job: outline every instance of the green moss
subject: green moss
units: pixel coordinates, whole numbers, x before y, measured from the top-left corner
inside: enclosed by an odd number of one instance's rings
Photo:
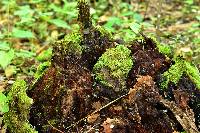
[[[47,61],[49,62],[45,62],[39,65],[36,72],[34,76],[36,78],[34,79],[39,79],[44,73],[47,67],[48,68],[50,66],[51,62]]]
[[[172,50],[169,45],[159,43],[156,39],[156,38],[151,36],[150,38],[153,40],[153,43],[154,41],[157,47],[159,52],[168,56],[171,56],[172,54]]]
[[[200,88],[200,74],[198,70],[195,66],[179,57],[174,58],[175,64],[170,67],[168,71],[166,71],[163,75],[166,79],[166,80],[162,82],[161,86],[163,87],[161,88],[166,88],[168,86],[169,82],[171,82],[175,84],[177,84],[183,74],[186,73],[194,83],[199,90]]]
[[[65,37],[63,41],[64,47],[65,52],[68,53],[72,54],[81,55],[82,53],[82,47],[80,45],[82,38],[81,34],[80,34],[76,32],[75,32],[73,33],[72,33],[66,36]]]
[[[125,88],[125,84],[126,82],[125,80],[127,76],[129,71],[131,70],[133,63],[132,59],[130,55],[131,51],[129,49],[122,45],[119,45],[115,48],[111,48],[106,51],[99,59],[98,62],[94,65],[93,69],[96,76],[96,80],[100,81],[100,82],[106,86],[114,88],[117,92],[118,91],[121,89]]]
[[[111,32],[110,32],[101,26],[100,27],[99,25],[94,28],[99,31],[101,33],[101,37],[105,37],[105,36],[109,38],[110,39],[112,39],[112,35]]]
[[[10,132],[21,133],[35,133],[38,131],[35,131],[31,125],[28,120],[29,115],[30,107],[33,102],[33,100],[27,96],[26,91],[27,88],[26,83],[24,80],[17,80],[13,85],[9,92],[7,98],[8,96],[9,102],[8,101],[9,107],[9,111],[3,115],[3,118],[4,122],[7,126]]]
[[[184,70],[185,69],[183,63],[184,65],[184,61],[182,59],[178,58],[176,59],[175,60],[175,64],[170,67],[168,71],[167,71],[162,75],[167,79],[163,82],[161,83],[163,84],[161,84],[163,88],[166,88],[167,87],[169,82],[174,82],[172,83],[177,84],[179,80],[183,74]]]
[[[48,49],[42,52],[37,56],[37,60],[41,61],[41,62],[50,60],[52,55],[52,48],[48,48]]]
[[[72,33],[67,35],[62,39],[57,41],[53,44],[54,48],[53,53],[54,55],[52,56],[57,56],[58,58],[58,56],[62,58],[62,56],[74,55],[79,56],[82,54],[82,47],[80,45],[82,38],[81,34],[77,33],[79,32],[74,32]],[[57,54],[62,54],[60,55]]]
[[[200,75],[199,71],[196,66],[190,63],[185,61],[185,65],[187,70],[186,72],[188,76],[189,74],[190,79],[194,82],[197,88],[200,89]]]
[[[157,47],[160,53],[162,53],[168,56],[170,56],[172,54],[172,50],[171,49],[168,45],[163,44],[159,44],[158,42]]]
[[[82,35],[76,31],[72,33],[65,36],[63,39],[59,40],[52,44],[53,46],[53,53],[52,57],[51,62],[54,66],[56,65],[62,67],[66,65],[67,63],[67,61],[73,60],[75,62],[76,59],[80,59],[82,54],[82,52],[84,48],[80,45],[82,41]]]

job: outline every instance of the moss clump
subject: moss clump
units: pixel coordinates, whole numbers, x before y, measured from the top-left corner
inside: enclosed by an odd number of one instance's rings
[[[172,50],[171,49],[168,45],[162,44],[157,43],[157,47],[159,52],[164,54],[168,56],[170,56],[172,54]]]
[[[9,102],[8,101],[9,107],[9,111],[3,115],[3,119],[6,125],[7,125],[10,132],[21,133],[34,133],[38,132],[34,130],[28,120],[29,115],[30,107],[33,102],[33,100],[27,96],[26,91],[27,88],[26,83],[24,80],[17,80],[13,85],[9,92],[7,98],[8,96]]]
[[[95,26],[95,29],[101,33],[101,37],[105,37],[105,36],[109,38],[109,39],[113,39],[112,36],[111,32],[108,31],[104,28],[98,25],[99,26]]]
[[[175,84],[177,84],[180,79],[184,73],[188,75],[190,78],[195,84],[198,89],[200,89],[200,74],[198,70],[195,66],[179,57],[174,58],[175,64],[170,67],[169,70],[164,73],[163,72],[163,76],[167,79],[165,81],[161,83],[162,88],[166,88],[167,87],[169,82],[171,82]]]
[[[184,63],[184,61],[182,59],[178,58],[175,60],[175,64],[170,67],[169,70],[164,73],[163,72],[163,76],[167,79],[160,85],[163,85],[161,86],[165,88],[167,87],[169,82],[174,82],[172,83],[177,84],[179,80],[183,74],[184,70],[185,69],[183,65]]]
[[[190,78],[195,84],[198,89],[200,89],[200,75],[199,71],[196,66],[186,61],[185,62],[185,66],[187,71],[186,72],[187,74]]]
[[[119,45],[115,48],[111,48],[106,51],[99,59],[97,63],[94,65],[93,69],[96,76],[96,80],[100,81],[103,85],[113,88],[114,88],[115,91],[118,91],[125,88],[126,81],[125,80],[127,76],[129,71],[131,70],[133,63],[133,62],[130,55],[131,51],[126,47],[122,45]]]
[[[172,50],[169,45],[164,44],[160,44],[156,39],[156,38],[151,36],[150,38],[151,38],[156,45],[158,49],[159,52],[168,56],[171,56],[172,54]]]
[[[48,48],[48,49],[42,52],[37,56],[37,60],[41,61],[42,62],[50,60],[52,55],[52,48]]]
[[[57,41],[53,44],[53,51],[52,60],[52,64],[57,66],[64,67],[68,64],[68,61],[72,61],[72,59],[75,63],[75,60],[80,59],[82,54],[82,50],[83,50],[82,46],[80,45],[82,40],[82,35],[76,31],[72,33],[67,35],[62,39]]]
[[[80,45],[82,38],[81,34],[77,33],[78,32],[74,32],[70,34],[66,36],[65,36],[63,40],[58,41],[58,43],[62,45],[64,49],[63,49],[66,54],[66,55],[71,54],[78,55],[79,57],[82,53],[82,47]]]
[[[39,79],[41,76],[42,78],[42,76],[44,73],[47,67],[48,68],[50,66],[51,62],[47,61],[49,62],[45,62],[39,65],[36,72],[34,76],[36,78],[34,79]]]
[[[70,35],[65,37],[64,40],[66,44],[65,47],[65,51],[71,53],[75,53],[79,55],[81,55],[82,51],[82,47],[79,45],[81,42],[82,38],[81,34],[77,33],[73,33]]]

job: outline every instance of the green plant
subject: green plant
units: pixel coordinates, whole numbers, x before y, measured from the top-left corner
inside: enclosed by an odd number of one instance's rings
[[[71,29],[71,27],[64,21],[60,19],[51,19],[47,22],[49,22],[56,25],[56,26],[64,28]]]
[[[12,33],[11,37],[12,36],[14,38],[35,38],[34,34],[29,30],[22,30],[17,28],[13,28]]]
[[[11,62],[14,58],[15,54],[14,50],[12,49],[8,50],[10,51],[0,51],[0,65],[5,71],[6,68]]]
[[[0,46],[0,69],[1,67],[4,71],[7,78],[17,73],[17,70],[19,70],[21,63],[22,65],[24,61],[20,60],[22,59],[26,59],[35,57],[36,54],[32,52],[25,50],[20,50],[14,49],[10,47],[9,43],[3,42],[5,43],[1,43],[4,44]]]
[[[9,111],[8,100],[8,99],[1,91],[0,93],[0,111],[1,113],[5,113]]]

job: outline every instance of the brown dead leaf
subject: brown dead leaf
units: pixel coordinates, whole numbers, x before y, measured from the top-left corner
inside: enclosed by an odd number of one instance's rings
[[[5,76],[3,76],[5,75],[0,73],[0,92],[6,91],[5,90],[8,83],[8,79],[7,81]]]
[[[180,133],[177,131],[173,131],[173,133]]]
[[[107,118],[107,120],[103,122],[103,126],[104,130],[105,133],[112,133],[112,130],[111,123],[113,119]]]
[[[165,29],[165,30],[170,32],[173,33],[177,33],[175,32],[186,30],[194,24],[196,22],[191,22],[189,23],[178,24],[172,25],[170,26]],[[162,30],[164,30],[163,28]]]
[[[100,115],[99,113],[94,113],[96,114],[92,114],[87,117],[87,122],[90,124],[96,121],[97,119]]]
[[[115,106],[109,108],[109,111],[113,113],[114,114],[118,115],[122,115],[123,114],[123,110],[122,106],[117,106],[113,105]]]
[[[99,110],[101,107],[102,106],[100,102],[98,101],[99,102],[94,102],[92,105],[92,106],[95,110]]]
[[[129,93],[128,97],[128,101],[129,103],[133,103],[135,101],[135,97],[137,90],[138,89],[132,88],[134,89],[130,89],[128,95]]]
[[[137,79],[137,83],[132,87],[134,88],[130,89],[128,97],[129,101],[129,103],[133,103],[135,99],[135,96],[137,92],[138,91],[144,87],[146,86],[150,86],[149,87],[154,85],[154,82],[151,76],[147,75],[148,76],[139,76]]]
[[[116,111],[122,111],[122,106],[115,106],[114,109]]]

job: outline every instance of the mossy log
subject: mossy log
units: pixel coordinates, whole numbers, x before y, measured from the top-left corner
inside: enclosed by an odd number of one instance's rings
[[[48,63],[41,65],[35,75],[34,83],[29,89],[28,94],[33,100],[31,107],[29,122],[40,132],[76,132],[77,130],[81,132],[95,131],[102,132],[128,132],[147,133],[151,132],[170,133],[177,131],[198,132],[200,129],[200,76],[198,69],[193,65],[180,57],[171,57],[171,52],[169,47],[157,43],[155,39],[141,35],[141,38],[123,44],[117,44],[110,33],[99,26],[93,26],[90,16],[89,6],[86,2],[81,0],[78,4],[79,13],[78,18],[80,26],[80,30],[67,35],[63,39],[59,40],[52,44],[53,50],[53,54],[51,59]],[[190,126],[184,125],[185,120]]]

